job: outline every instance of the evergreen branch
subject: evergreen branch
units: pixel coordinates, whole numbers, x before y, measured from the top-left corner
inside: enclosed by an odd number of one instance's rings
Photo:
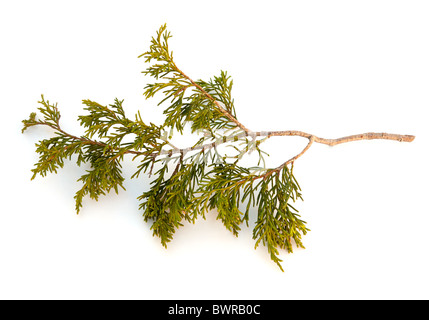
[[[249,213],[251,208],[257,208],[257,216],[253,232],[256,247],[262,243],[267,249],[272,260],[283,270],[279,256],[279,250],[293,251],[294,246],[303,248],[302,238],[309,230],[292,203],[302,199],[300,187],[293,173],[294,162],[306,153],[315,142],[331,146],[355,141],[376,139],[412,142],[415,136],[370,132],[333,139],[322,138],[302,131],[253,131],[237,120],[232,92],[233,81],[225,71],[207,81],[194,80],[177,67],[168,44],[171,35],[163,24],[152,39],[149,50],[141,55],[149,65],[143,74],[153,77],[156,81],[145,86],[143,95],[148,99],[159,93],[165,95],[157,105],[168,105],[164,110],[165,119],[162,125],[144,122],[139,111],[133,121],[125,115],[123,100],[115,99],[113,104],[106,106],[88,99],[82,100],[86,114],[78,117],[79,124],[85,129],[84,135],[79,136],[68,133],[60,127],[60,113],[56,104],[52,104],[42,96],[38,110],[42,116],[40,120],[34,111],[23,123],[22,133],[32,126],[48,126],[54,130],[56,136],[36,142],[36,152],[40,156],[32,171],[32,180],[38,175],[43,177],[49,173],[55,173],[64,166],[64,161],[75,157],[77,165],[87,163],[91,167],[78,179],[83,185],[74,195],[76,212],[80,213],[85,195],[95,200],[113,190],[117,193],[123,188],[122,162],[127,154],[140,161],[131,178],[138,178],[142,172],[155,176],[148,189],[138,197],[145,222],[152,222],[151,229],[165,247],[185,221],[192,223],[200,216],[204,217],[211,210],[216,210],[218,218],[233,235],[238,236],[242,222],[249,226]],[[307,145],[298,153],[275,168],[265,168],[264,151],[260,148],[263,142],[274,136],[298,136],[308,139]],[[171,141],[174,129],[183,134],[186,123],[191,124],[191,131],[205,134],[195,144],[186,148],[179,148]],[[239,165],[240,159],[256,150],[260,156],[255,167],[246,168]],[[236,153],[221,155],[217,147],[226,144]],[[169,171],[173,162],[175,166],[170,174]]]
[[[238,121],[235,116],[226,110],[226,109],[220,104],[223,103],[217,100],[211,95],[200,85],[194,81],[189,77],[174,64],[174,69],[186,79],[205,96],[214,103],[219,111],[227,118],[232,122],[234,123],[245,132],[249,132],[250,130],[246,128],[243,124]],[[222,76],[227,75],[222,72]]]

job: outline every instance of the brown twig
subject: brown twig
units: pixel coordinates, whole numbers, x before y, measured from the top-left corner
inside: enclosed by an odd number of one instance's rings
[[[328,145],[333,146],[340,144],[354,141],[365,140],[381,139],[386,140],[392,140],[402,142],[412,142],[416,137],[412,135],[406,135],[383,133],[377,133],[371,132],[353,135],[339,138],[335,139],[327,139],[318,137],[311,134],[300,131],[273,131],[267,133],[269,137],[274,136],[299,136],[307,138],[313,137],[314,141],[315,142]]]

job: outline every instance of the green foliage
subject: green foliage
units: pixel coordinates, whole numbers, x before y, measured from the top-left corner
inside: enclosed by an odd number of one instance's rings
[[[143,211],[143,216],[146,222],[151,219],[153,223],[151,228],[156,236],[160,237],[162,245],[167,246],[167,242],[171,240],[176,229],[183,225],[181,222],[183,219],[189,222],[194,222],[196,218],[195,203],[195,195],[196,189],[204,173],[205,168],[205,164],[186,164],[179,162],[171,176],[167,177],[168,166],[164,165],[156,172],[157,178],[151,183],[151,187],[149,191],[145,192],[137,199],[141,201],[140,207]]]
[[[83,160],[83,154],[82,145],[73,138],[60,130],[56,130],[56,136],[49,139],[42,140],[36,143],[36,151],[39,155],[39,160],[32,169],[33,175],[31,179],[33,179],[39,174],[43,177],[47,175],[47,173],[57,173],[58,168],[63,168],[64,164],[64,159],[71,159],[72,155],[77,154],[78,156],[77,161],[79,165]],[[31,113],[29,119],[23,120],[23,127],[22,132],[35,125],[46,125],[55,129],[59,129],[60,114],[57,108],[57,105],[50,104],[42,95],[42,99],[38,103],[42,105],[38,109],[43,116],[43,120],[36,120],[37,114],[35,113]]]
[[[34,179],[38,174],[43,177],[48,173],[55,173],[64,166],[64,160],[75,160],[78,166],[85,164],[89,167],[78,180],[83,186],[75,193],[76,213],[81,212],[83,205],[83,199],[87,196],[95,200],[113,190],[117,193],[124,188],[125,178],[122,173],[122,163],[126,155],[139,162],[137,169],[131,178],[137,178],[143,173],[156,176],[148,188],[138,198],[145,222],[152,222],[151,228],[155,236],[159,237],[163,246],[172,240],[174,233],[185,221],[193,224],[199,215],[204,218],[211,211],[217,211],[217,218],[237,237],[244,221],[248,227],[253,207],[258,210],[253,235],[257,247],[261,243],[266,246],[273,261],[281,268],[278,248],[292,253],[293,243],[302,248],[301,238],[308,230],[291,203],[301,198],[300,189],[287,163],[275,169],[259,167],[264,161],[260,144],[268,138],[260,139],[252,132],[239,125],[232,96],[233,79],[224,71],[207,81],[193,81],[176,66],[168,44],[171,35],[163,25],[151,41],[150,49],[141,55],[149,65],[143,74],[155,78],[155,82],[146,86],[143,94],[148,99],[160,93],[164,96],[159,104],[164,106],[165,121],[160,125],[144,122],[139,111],[132,120],[126,116],[122,100],[115,99],[113,103],[106,106],[91,100],[83,100],[85,114],[77,118],[85,133],[80,136],[69,134],[60,127],[60,113],[56,105],[51,104],[42,97],[38,110],[42,117],[38,119],[37,113],[31,113],[28,119],[24,120],[22,132],[32,126],[43,125],[54,129],[55,136],[38,142],[35,149],[40,158],[32,170]],[[171,144],[171,135],[175,129],[182,135],[188,122],[192,132],[204,133],[197,143],[185,149],[180,149]],[[244,168],[239,163],[242,157],[256,149],[259,154],[259,161],[256,167]],[[225,143],[237,151],[235,155],[221,154],[217,147]]]
[[[87,173],[81,176],[78,180],[82,182],[83,184],[82,188],[76,192],[75,196],[76,206],[76,212],[79,213],[82,206],[83,197],[88,194],[93,200],[98,200],[99,196],[108,193],[113,188],[117,194],[118,192],[118,186],[125,190],[123,183],[124,179],[122,175],[121,166],[117,156],[110,152],[106,152],[102,146],[91,146],[86,155],[91,165],[91,170],[86,170]]]
[[[239,205],[247,200],[248,197],[254,197],[253,189],[248,188],[252,188],[252,184],[256,176],[252,175],[248,169],[233,164],[222,163],[220,164],[211,164],[211,170],[202,181],[199,191],[201,195],[197,198],[198,207],[202,214],[216,208],[218,213],[217,219],[221,220],[227,229],[237,236],[240,229],[240,225],[242,221],[248,222],[249,218],[249,212],[251,201],[248,201],[248,205],[244,213],[239,209]],[[241,189],[246,190],[241,198]]]
[[[43,177],[48,173],[57,173],[58,168],[63,168],[64,164],[64,159],[70,159],[74,153],[79,155],[78,162],[82,162],[83,157],[82,148],[81,150],[82,145],[69,137],[60,134],[59,136],[39,141],[36,145],[36,151],[39,155],[39,161],[35,164],[35,168],[31,170],[33,173],[32,180],[39,174]]]
[[[297,246],[304,248],[301,239],[309,230],[305,225],[306,222],[300,219],[296,209],[290,204],[291,200],[302,199],[299,187],[290,169],[286,166],[281,170],[276,171],[259,182],[259,192],[256,202],[258,210],[258,215],[255,227],[253,233],[253,237],[256,241],[255,248],[262,242],[267,247],[272,260],[283,270],[280,264],[282,260],[278,258],[278,252],[277,247],[281,249],[285,249],[289,252],[293,252],[292,239]]]
[[[164,25],[157,31],[157,36],[152,38],[152,42],[150,50],[138,56],[145,58],[145,63],[153,63],[142,73],[160,81],[150,84],[145,87],[144,96],[148,98],[152,97],[159,92],[163,93],[164,97],[159,103],[159,105],[167,101],[169,102],[169,106],[163,111],[166,116],[164,124],[169,127],[174,127],[182,134],[186,122],[192,122],[192,132],[204,129],[208,130],[213,133],[214,130],[224,128],[233,128],[236,126],[217,108],[217,103],[222,103],[224,107],[229,113],[235,117],[235,111],[232,96],[231,98],[232,81],[226,72],[222,71],[220,76],[207,81],[199,80],[194,82],[177,67],[173,60],[173,53],[169,51],[168,40],[172,35],[166,31],[166,25]]]

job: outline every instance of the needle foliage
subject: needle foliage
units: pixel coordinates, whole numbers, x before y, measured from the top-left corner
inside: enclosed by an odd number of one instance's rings
[[[172,240],[175,232],[186,222],[192,223],[198,218],[214,213],[227,229],[237,236],[243,224],[254,224],[253,235],[256,247],[261,244],[266,247],[271,258],[282,270],[279,248],[291,253],[294,247],[304,247],[301,240],[308,230],[292,203],[301,198],[300,188],[293,174],[291,162],[276,168],[265,168],[264,159],[266,155],[260,147],[264,139],[247,129],[238,122],[232,95],[233,80],[224,70],[209,80],[193,80],[177,67],[168,44],[171,35],[163,24],[152,39],[149,50],[140,56],[149,66],[142,73],[154,80],[145,86],[143,94],[147,98],[160,95],[165,118],[161,125],[145,122],[139,112],[130,118],[123,109],[123,100],[115,99],[111,105],[103,105],[91,100],[83,100],[85,114],[77,118],[85,133],[79,136],[65,132],[60,125],[60,113],[56,104],[52,104],[42,96],[37,113],[33,113],[24,121],[22,132],[33,126],[45,125],[53,129],[54,136],[40,141],[35,145],[39,160],[34,166],[32,179],[52,173],[63,167],[66,160],[76,161],[77,165],[85,164],[89,167],[78,180],[82,187],[74,194],[76,213],[81,212],[85,196],[96,200],[113,190],[117,193],[124,188],[124,178],[121,167],[124,157],[128,156],[139,163],[137,169],[131,178],[136,178],[143,174],[154,176],[149,188],[138,197],[139,207],[145,221],[150,222],[153,235],[159,237],[164,247]],[[184,150],[174,146],[171,139],[173,132],[184,135],[187,124],[198,141]],[[259,162],[249,169],[240,165],[241,157],[252,151],[258,152]],[[224,153],[219,150],[219,145],[230,145],[232,153]],[[258,212],[253,220],[251,211]]]

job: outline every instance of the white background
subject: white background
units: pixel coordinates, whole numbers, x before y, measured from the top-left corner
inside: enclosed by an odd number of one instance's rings
[[[1,132],[0,295],[0,299],[429,299],[428,169],[429,1],[232,1],[2,1],[0,5],[0,84],[2,113]],[[131,118],[138,109],[149,122],[161,119],[162,110],[155,106],[155,100],[145,100],[141,94],[148,80],[140,72],[145,69],[144,61],[136,57],[147,50],[152,36],[163,22],[174,35],[170,42],[178,66],[194,79],[208,79],[226,69],[233,77],[236,108],[239,120],[253,130],[300,130],[328,138],[373,131],[417,135],[413,143],[386,141],[364,141],[330,147],[316,143],[295,165],[295,174],[302,188],[304,201],[295,204],[311,231],[303,239],[306,249],[295,250],[293,254],[282,253],[284,273],[271,261],[264,246],[254,250],[251,228],[244,227],[238,239],[224,228],[214,212],[194,225],[187,224],[177,232],[168,249],[164,249],[143,220],[136,197],[148,188],[148,177],[125,181],[127,191],[109,195],[96,202],[86,199],[81,214],[75,215],[73,194],[80,188],[77,180],[85,170],[69,162],[59,174],[30,181],[32,167],[37,160],[33,143],[52,135],[51,130],[33,127],[22,136],[20,121],[36,110],[41,94],[61,108],[63,128],[75,134],[84,133],[75,120],[83,111],[82,99],[91,99],[103,104],[112,103],[114,98],[125,99],[124,106]],[[284,137],[268,141],[265,148],[271,155],[269,165],[275,166],[299,152],[307,139]],[[124,174],[128,179],[137,165],[129,161],[124,164]]]

